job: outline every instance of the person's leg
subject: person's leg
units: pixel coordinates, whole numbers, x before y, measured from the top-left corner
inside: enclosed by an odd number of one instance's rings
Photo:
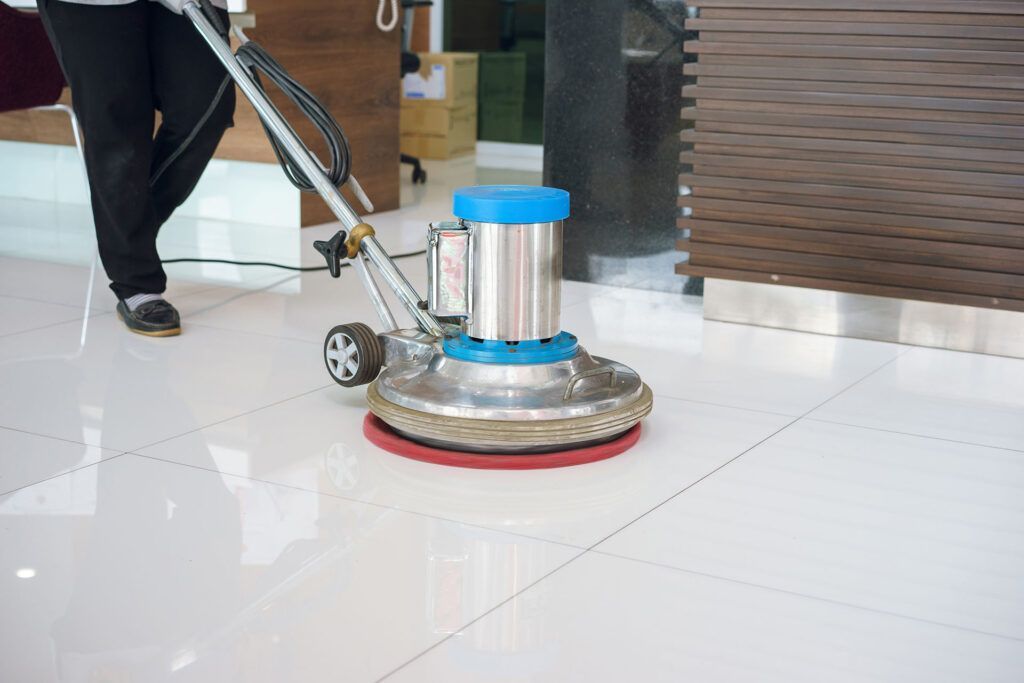
[[[226,129],[231,126],[235,103],[235,88],[225,69],[187,17],[178,15],[155,3],[145,3],[149,5],[150,56],[156,105],[162,114],[162,123],[156,135],[150,180],[155,208],[160,222],[164,221],[191,193],[214,153]],[[227,11],[217,10],[224,25],[228,25]]]
[[[85,156],[100,255],[114,292],[121,300],[142,293],[162,293],[167,283],[156,248],[156,235],[160,223],[150,193],[149,178],[153,155],[154,97],[151,83],[148,39],[148,2],[109,6],[84,5],[50,0],[40,0],[39,9],[72,91],[73,105],[84,132]]]

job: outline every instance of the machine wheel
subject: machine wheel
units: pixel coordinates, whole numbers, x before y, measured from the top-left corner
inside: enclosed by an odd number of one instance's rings
[[[377,377],[383,365],[385,356],[383,346],[375,333],[366,325],[359,322],[335,326],[327,335],[324,345],[324,355],[325,363],[330,374],[337,383],[346,387],[354,387],[370,383]]]

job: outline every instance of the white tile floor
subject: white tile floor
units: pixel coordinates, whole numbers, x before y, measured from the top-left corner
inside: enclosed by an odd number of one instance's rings
[[[591,350],[637,367],[656,393],[655,409],[636,448],[616,459],[563,470],[499,473],[435,467],[395,457],[364,442],[359,430],[365,406],[361,391],[337,388],[322,369],[319,344],[326,329],[339,322],[375,319],[354,278],[211,266],[174,266],[170,294],[185,316],[186,334],[158,341],[128,334],[118,325],[102,282],[88,311],[83,306],[90,250],[86,220],[67,207],[0,204],[0,681],[230,681],[1021,681],[1024,668],[1024,361],[704,322],[698,302],[667,294],[566,283],[563,321]],[[165,252],[317,262],[308,242],[333,232],[329,225],[295,234],[213,222],[175,221],[160,241]],[[426,220],[446,218],[449,189],[478,179],[472,164],[433,165],[428,188],[403,188],[408,208],[373,219],[390,250],[419,249]],[[423,258],[401,262],[411,279],[422,288]]]

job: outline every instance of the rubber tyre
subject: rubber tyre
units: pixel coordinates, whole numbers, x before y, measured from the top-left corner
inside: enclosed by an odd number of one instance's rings
[[[369,384],[378,376],[384,363],[385,355],[383,346],[376,334],[370,327],[362,323],[350,323],[336,326],[329,331],[324,341],[324,356],[325,364],[331,377],[339,384],[345,387],[353,387]],[[337,335],[345,335],[355,346],[355,353],[356,369],[349,377],[339,377],[328,355],[332,348],[332,341]]]

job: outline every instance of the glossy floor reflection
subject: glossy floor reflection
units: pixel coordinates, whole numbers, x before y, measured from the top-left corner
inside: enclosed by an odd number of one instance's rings
[[[83,308],[90,250],[87,227],[66,208],[0,206],[0,681],[726,681],[1019,681],[1024,655],[1024,361],[702,321],[699,301],[671,294],[566,282],[562,323],[590,349],[638,368],[655,392],[655,408],[635,449],[613,460],[562,470],[500,473],[437,467],[392,456],[366,443],[359,432],[366,405],[362,393],[333,385],[321,364],[320,339],[334,323],[376,320],[351,271],[339,278],[235,267],[175,266],[169,294],[184,315],[185,335],[164,341],[129,335],[117,323],[102,280],[90,308]],[[334,232],[330,225],[293,233],[243,225],[179,222],[162,238],[164,250],[316,264],[309,242]],[[431,166],[428,187],[402,187],[407,208],[374,218],[387,247],[397,253],[420,249],[425,222],[448,217],[446,192],[463,183],[503,180],[464,162]],[[426,266],[418,255],[400,263],[422,290]],[[62,222],[25,229],[39,215],[57,215]]]

